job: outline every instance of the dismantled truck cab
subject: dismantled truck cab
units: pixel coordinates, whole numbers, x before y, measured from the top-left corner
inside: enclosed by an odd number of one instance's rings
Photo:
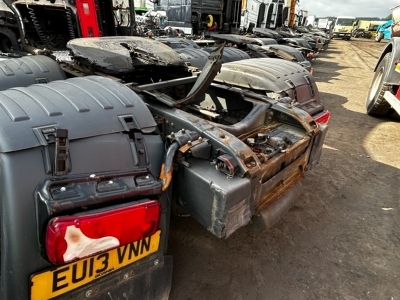
[[[184,110],[172,107],[167,108],[155,99],[160,96],[156,91],[148,91],[154,95],[153,101],[148,102],[153,112],[163,127],[168,140],[190,139],[190,143],[180,148],[176,161],[178,169],[175,173],[175,199],[180,206],[206,228],[218,237],[227,237],[239,228],[247,224],[253,215],[265,214],[267,224],[272,224],[293,205],[294,200],[300,195],[300,182],[305,172],[318,161],[325,133],[325,126],[319,125],[305,111],[256,94],[242,94],[231,89],[227,86],[212,85],[201,97],[186,105]],[[193,137],[186,137],[187,130],[199,133]],[[185,130],[176,131],[177,127]]]
[[[68,44],[73,60],[59,63],[68,79],[58,78],[53,82],[9,89],[0,94],[1,158],[0,170],[2,215],[1,260],[1,296],[5,299],[45,299],[56,297],[63,299],[103,299],[109,295],[113,298],[168,299],[171,277],[171,258],[165,254],[171,207],[189,214],[218,238],[226,238],[257,215],[270,227],[290,208],[301,193],[301,180],[319,161],[327,129],[326,125],[317,123],[309,113],[298,107],[286,96],[272,98],[267,95],[222,82],[213,82],[222,64],[222,46],[212,52],[201,73],[185,65],[176,52],[167,46],[149,39],[126,37],[79,39],[73,40]],[[128,63],[125,68],[115,68],[122,62]]]
[[[108,76],[114,76],[136,91],[148,105],[158,124],[159,131],[167,145],[179,145],[175,157],[174,183],[178,183],[173,189],[173,201],[218,237],[226,237],[250,221],[251,216],[258,214],[279,202],[281,210],[268,214],[277,217],[289,208],[298,193],[300,181],[306,171],[314,166],[319,160],[327,126],[316,122],[310,114],[317,115],[324,111],[313,77],[299,65],[279,59],[279,65],[272,64],[273,59],[258,59],[227,63],[221,66],[221,47],[213,52],[199,77],[178,78],[170,75],[160,80],[159,75],[144,71],[144,67],[136,67],[134,74],[143,75],[115,74],[113,67],[100,69]],[[109,47],[118,47],[117,39],[101,38],[88,41],[77,39],[68,44],[73,54],[83,64],[94,63],[89,66],[94,68],[101,63],[102,57],[110,54]],[[167,46],[162,44],[168,53],[168,60],[145,60],[154,68],[173,61],[172,57],[179,55]],[[135,66],[137,58],[144,64],[145,58],[133,50],[124,54]],[[239,81],[233,82],[233,78],[242,75],[248,79],[252,71],[254,76],[245,86]],[[138,38],[130,37],[123,40],[134,48]],[[83,58],[80,45],[84,43],[88,47]],[[149,84],[137,84],[146,77]],[[256,69],[245,68],[253,63],[257,65]],[[113,60],[108,56],[105,62],[109,63]],[[90,50],[97,46],[95,54]],[[150,46],[157,41],[148,41]],[[125,78],[130,78],[132,82],[127,82]],[[233,75],[228,79],[227,74]]]

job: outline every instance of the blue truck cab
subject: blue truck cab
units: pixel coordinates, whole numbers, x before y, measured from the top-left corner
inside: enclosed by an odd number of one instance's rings
[[[377,29],[375,41],[378,42],[379,42],[383,39],[390,40],[392,36],[392,32],[391,27],[392,29],[393,20],[390,20],[378,26]]]

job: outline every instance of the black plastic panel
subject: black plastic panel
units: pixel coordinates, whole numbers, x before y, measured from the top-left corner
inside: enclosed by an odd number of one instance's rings
[[[15,88],[0,92],[0,134],[0,152],[7,152],[30,148],[45,144],[45,140],[39,136],[46,131],[56,128],[68,129],[70,140],[130,130],[130,125],[144,132],[152,132],[156,125],[147,107],[139,97],[130,89],[112,80],[98,76],[89,76],[82,78],[75,78],[22,88]]]

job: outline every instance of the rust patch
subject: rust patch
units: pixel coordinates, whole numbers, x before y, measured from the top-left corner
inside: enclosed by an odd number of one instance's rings
[[[198,140],[200,139],[192,141],[191,142],[186,144],[179,148],[179,157],[182,157],[184,153],[185,153],[192,148],[192,147],[197,145],[203,142],[203,140]]]
[[[171,182],[172,178],[172,170],[168,171],[170,172],[165,173],[165,164],[162,164],[161,169],[160,176],[160,180],[162,183],[162,190],[163,192],[167,190]]]
[[[301,168],[299,168],[298,171],[291,175],[290,177],[283,181],[280,181],[271,191],[264,195],[260,202],[258,204],[256,208],[256,214],[257,214],[262,210],[269,206],[278,200],[290,189],[294,186],[301,180],[305,177],[304,176],[305,171]]]
[[[262,181],[263,183],[267,181],[272,177],[281,171],[281,165],[284,164],[288,166],[295,160],[299,158],[301,154],[307,147],[310,141],[309,137],[301,139],[291,146],[292,147],[287,148],[285,152],[275,156],[270,159],[266,159],[262,167],[263,168]],[[303,156],[301,160],[303,161],[302,164],[306,165],[308,156]]]
[[[259,133],[266,133],[266,132],[277,128],[281,126],[283,124],[279,123],[273,123],[273,124],[266,126],[262,126],[255,129],[251,131],[247,132],[243,134],[238,137],[240,140],[244,141],[248,138],[256,135]]]

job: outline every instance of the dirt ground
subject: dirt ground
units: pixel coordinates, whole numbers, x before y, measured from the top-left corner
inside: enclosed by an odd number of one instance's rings
[[[270,230],[263,232],[253,223],[239,230],[226,240],[218,239],[190,218],[172,217],[169,252],[174,256],[174,272],[170,300],[193,299],[230,299],[234,300],[251,299],[384,299],[393,300],[400,299],[400,220],[399,216],[400,182],[400,157],[399,153],[400,121],[373,118],[365,114],[365,99],[373,73],[372,69],[385,43],[354,39],[350,41],[334,40],[326,51],[313,64],[315,71],[314,75],[326,107],[333,112],[321,162],[317,169],[310,171],[303,182],[304,192],[293,208]]]

